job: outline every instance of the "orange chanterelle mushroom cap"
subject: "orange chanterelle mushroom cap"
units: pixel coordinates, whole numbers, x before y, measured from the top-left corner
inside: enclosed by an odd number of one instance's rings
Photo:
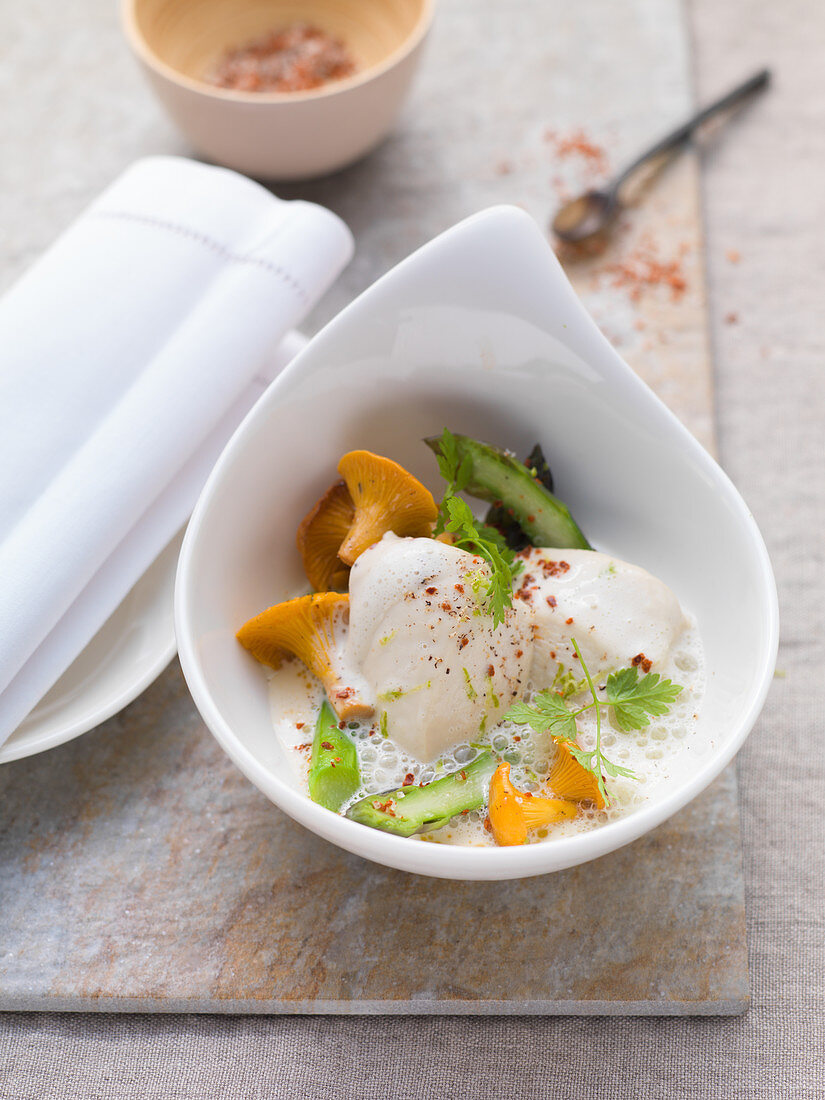
[[[555,738],[558,752],[548,775],[548,781],[553,793],[561,797],[577,801],[592,801],[598,809],[604,809],[605,801],[599,789],[596,776],[585,768],[574,758],[565,742]]]
[[[521,845],[526,843],[528,830],[552,823],[563,818],[573,818],[579,809],[574,802],[537,797],[517,789],[509,779],[510,763],[502,762],[498,766],[491,780],[488,809],[490,825],[497,844],[503,846]]]
[[[297,531],[297,545],[307,577],[314,589],[319,592],[331,590],[347,591],[349,568],[342,563],[338,556],[339,548],[346,537],[354,519],[355,507],[345,482],[339,481],[331,486],[303,519]]]
[[[344,454],[337,468],[344,479],[355,506],[354,521],[338,553],[341,560],[350,566],[367,549],[390,531],[400,536],[428,537],[437,516],[437,508],[431,493],[412,475],[394,461],[361,449]]]
[[[329,592],[305,596],[273,606],[247,622],[238,632],[237,639],[259,661],[275,669],[280,667],[284,659],[293,656],[298,658],[320,679],[339,718],[346,719],[372,716],[375,708],[359,698],[357,690],[342,680],[334,659],[335,634],[348,616],[349,596]]]

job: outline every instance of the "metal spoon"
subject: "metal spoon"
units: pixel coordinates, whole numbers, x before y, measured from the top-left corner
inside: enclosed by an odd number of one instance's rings
[[[765,68],[721,98],[715,101],[657,142],[629,165],[602,190],[591,190],[563,205],[556,214],[551,224],[552,230],[559,239],[573,243],[579,243],[603,231],[621,209],[620,191],[625,182],[643,166],[683,147],[698,128],[713,116],[735,105],[768,85],[770,78],[770,71]]]

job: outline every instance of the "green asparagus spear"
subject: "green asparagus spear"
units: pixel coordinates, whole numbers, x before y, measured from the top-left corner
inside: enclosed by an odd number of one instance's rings
[[[345,801],[353,795],[360,785],[360,774],[355,745],[347,734],[338,728],[337,718],[330,704],[325,700],[322,705],[314,731],[309,777],[309,792],[312,800],[337,813]]]
[[[510,548],[517,551],[527,548],[530,542],[519,523],[501,502],[497,502],[490,505],[484,520],[486,524],[498,530]],[[552,495],[554,491],[553,476],[540,444],[536,443],[524,463],[528,470],[535,470],[537,478]]]
[[[428,831],[446,825],[455,814],[480,808],[487,800],[490,780],[496,766],[496,759],[488,752],[482,752],[477,758],[463,768],[423,786],[409,786],[361,799],[348,809],[346,816],[365,825],[406,837],[418,832]]]
[[[498,448],[463,435],[453,434],[457,460],[467,475],[460,487],[470,495],[494,504],[501,503],[506,510],[510,510],[532,545],[562,548],[592,548],[575,522],[568,508],[543,485],[539,477],[515,458]],[[424,440],[437,455],[441,454],[442,437],[435,436]]]

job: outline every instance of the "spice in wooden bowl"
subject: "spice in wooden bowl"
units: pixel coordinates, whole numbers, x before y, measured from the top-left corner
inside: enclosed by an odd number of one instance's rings
[[[351,76],[356,70],[355,62],[342,40],[309,23],[297,22],[226,52],[205,78],[209,83],[231,90],[247,92],[302,92]]]

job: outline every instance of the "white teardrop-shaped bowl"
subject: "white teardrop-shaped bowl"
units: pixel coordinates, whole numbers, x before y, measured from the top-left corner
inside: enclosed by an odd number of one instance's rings
[[[183,672],[203,719],[232,760],[264,794],[301,824],[343,848],[388,866],[451,879],[508,879],[559,870],[603,855],[643,835],[690,801],[716,777],[739,749],[761,710],[774,670],[778,632],[776,588],[763,540],[746,505],[721,469],[609,345],[576,297],[549,246],[528,216],[513,207],[496,207],[469,218],[416,252],[365,292],[319,333],[268,390],[230,441],[203,491],[184,540],[176,587],[176,629]],[[299,520],[336,475],[337,460],[348,449],[365,448],[393,457],[438,492],[438,471],[422,439],[446,426],[526,453],[537,440],[543,444],[561,494],[594,545],[643,566],[668,583],[698,620],[706,651],[708,683],[695,736],[674,759],[670,776],[636,812],[591,832],[516,848],[473,848],[419,843],[360,826],[315,805],[293,786],[290,767],[273,733],[265,675],[234,639],[240,625],[263,608],[291,596],[305,584],[294,538]]]

